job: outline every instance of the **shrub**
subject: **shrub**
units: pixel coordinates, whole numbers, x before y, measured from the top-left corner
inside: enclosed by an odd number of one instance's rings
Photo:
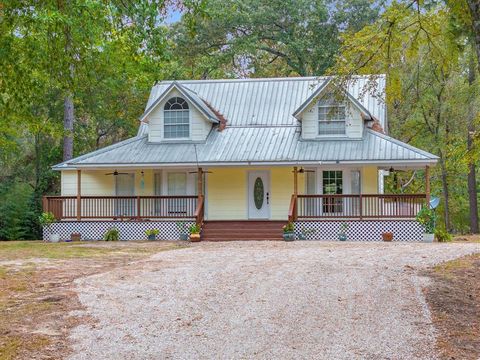
[[[51,225],[57,220],[52,212],[43,212],[39,218],[39,222],[41,226],[44,226],[48,228]]]
[[[145,233],[148,236],[153,235],[157,236],[160,232],[159,230],[155,229],[148,229],[150,230],[146,230]]]
[[[104,240],[107,241],[118,241],[119,239],[119,230],[115,228],[110,228],[104,235]]]
[[[294,224],[292,222],[288,222],[287,224],[283,226],[283,231],[284,233],[293,232],[294,230]]]
[[[189,233],[192,234],[199,234],[201,229],[200,230],[200,226],[196,224],[194,224],[189,227]]]
[[[435,211],[426,206],[423,206],[421,210],[419,212],[416,217],[416,219],[419,223],[425,227],[425,232],[428,234],[433,234],[435,230],[435,226],[437,218]]]
[[[440,242],[448,242],[452,240],[452,235],[445,230],[443,229],[436,229],[435,232],[435,238]]]
[[[345,234],[349,227],[349,224],[345,222],[344,222],[340,224],[339,233],[341,234]]]

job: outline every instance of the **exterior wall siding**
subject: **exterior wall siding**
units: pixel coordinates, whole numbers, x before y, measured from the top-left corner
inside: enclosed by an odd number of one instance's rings
[[[362,192],[365,194],[378,194],[378,168],[375,166],[364,166],[362,169]]]
[[[169,95],[167,95],[163,101],[158,104],[148,117],[149,119],[149,142],[159,142],[163,141],[163,109],[166,102],[172,97],[178,96],[184,98],[177,90],[173,89],[172,90]],[[195,141],[205,141],[212,127],[211,123],[205,119],[203,115],[196,109],[194,105],[189,102],[190,114],[190,140]],[[188,102],[188,98],[184,100]]]
[[[270,170],[270,210],[271,220],[286,220],[288,217],[288,211],[293,190],[293,167],[284,167],[262,168],[210,168],[211,174],[208,174],[207,189],[207,220],[248,220],[248,172],[253,171]],[[304,193],[304,174],[298,174],[298,185],[299,193]]]
[[[302,116],[302,139],[328,139],[328,136],[318,136],[318,104],[315,100],[304,112]],[[346,136],[348,138],[361,138],[363,135],[364,122],[358,109],[348,102],[347,107]]]

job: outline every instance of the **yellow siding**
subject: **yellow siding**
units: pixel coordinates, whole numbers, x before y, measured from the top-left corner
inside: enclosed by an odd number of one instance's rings
[[[362,185],[363,193],[366,194],[377,194],[378,192],[378,170],[376,166],[364,166],[362,170]]]
[[[96,171],[90,170],[88,171],[82,170],[81,175],[81,195],[103,195],[108,196],[115,195],[114,177],[105,175],[105,173],[110,172],[110,170],[104,170]],[[61,194],[64,196],[71,196],[77,194],[77,171],[66,170],[61,172]]]
[[[213,220],[225,220],[230,219],[241,220],[248,219],[248,199],[247,195],[248,187],[248,172],[255,170],[270,170],[270,190],[271,212],[271,219],[276,220],[286,220],[288,216],[288,211],[293,190],[293,180],[292,167],[275,167],[270,169],[264,168],[211,168],[212,173],[208,175],[208,188],[207,192],[208,200],[208,219]],[[298,177],[299,182],[298,184],[299,192],[303,193],[304,187],[304,176],[300,173]]]

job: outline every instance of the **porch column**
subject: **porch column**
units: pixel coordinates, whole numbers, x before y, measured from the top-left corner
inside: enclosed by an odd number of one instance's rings
[[[202,195],[203,195],[203,170],[200,166],[197,171],[197,193],[199,197]]]
[[[80,221],[81,219],[81,170],[79,169],[77,169],[77,221]]]
[[[298,170],[296,166],[293,168],[294,178],[294,195],[297,196],[298,194]]]
[[[431,196],[430,191],[430,167],[427,165],[425,168],[425,186],[426,200],[426,204],[429,209],[430,207],[430,200]]]

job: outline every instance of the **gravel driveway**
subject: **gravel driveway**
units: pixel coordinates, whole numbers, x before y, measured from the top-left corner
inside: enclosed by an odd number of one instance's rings
[[[430,265],[474,252],[480,252],[480,244],[339,243],[305,242],[267,242],[200,243],[190,248],[159,253],[150,258],[110,272],[81,279],[76,284],[81,301],[86,307],[86,314],[97,320],[75,328],[71,336],[74,347],[73,359],[313,359],[427,359],[436,357],[434,348],[435,334],[421,290],[427,279],[418,275],[418,271]]]

